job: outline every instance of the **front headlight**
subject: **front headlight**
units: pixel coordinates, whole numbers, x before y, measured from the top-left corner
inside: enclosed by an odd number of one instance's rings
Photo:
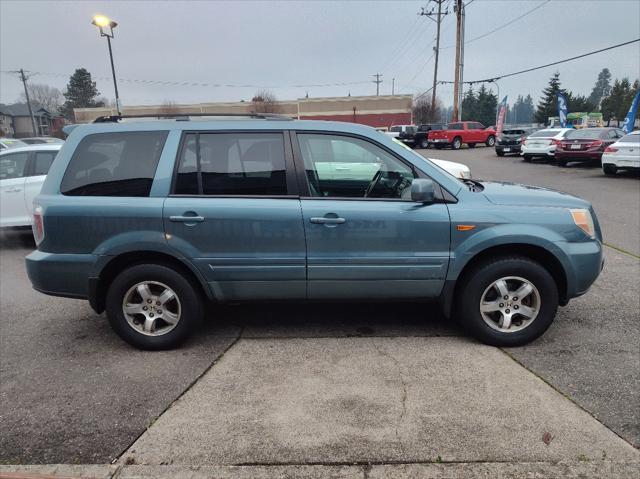
[[[589,210],[585,209],[569,209],[572,216],[574,223],[588,235],[593,238],[595,237],[595,229],[593,219]]]

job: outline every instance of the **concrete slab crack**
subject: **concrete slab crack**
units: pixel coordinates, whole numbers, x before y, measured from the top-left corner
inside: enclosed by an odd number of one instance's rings
[[[376,344],[375,339],[372,338],[372,344],[376,350],[380,355],[390,359],[395,365],[398,371],[398,377],[400,380],[402,387],[401,411],[395,426],[395,435],[403,457],[405,456],[404,444],[403,443],[399,433],[399,429],[404,419],[406,413],[407,391],[407,384],[403,374],[400,362],[392,355],[386,352]]]

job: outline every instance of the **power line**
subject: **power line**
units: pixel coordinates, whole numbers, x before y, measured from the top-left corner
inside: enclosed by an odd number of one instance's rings
[[[385,62],[383,67],[378,70],[386,72],[402,56],[403,49],[407,44],[411,44],[413,42],[407,42],[413,37],[416,32],[419,34],[422,30],[421,28],[416,29],[416,26],[419,26],[426,21],[423,17],[417,16],[416,17],[412,25],[406,30],[406,34],[396,46],[392,51],[392,53],[388,60]]]
[[[483,34],[473,38],[465,41],[465,45],[475,41],[486,37],[508,26],[530,14],[542,7],[552,0],[547,0],[542,3],[524,13],[517,17],[498,27]],[[456,45],[449,45],[441,48],[445,49],[454,48]],[[467,5],[470,3],[472,2],[468,2]]]
[[[163,86],[185,86],[204,87],[227,88],[245,88],[268,89],[291,88],[320,87],[343,86],[363,84],[368,84],[370,81],[341,82],[331,83],[304,84],[288,85],[266,85],[244,84],[228,84],[212,83],[196,81],[178,81],[158,80],[142,79],[118,78],[118,81],[123,82]],[[71,75],[63,73],[41,72],[31,72],[32,76],[37,75],[69,78]],[[93,79],[108,81],[112,79],[108,77],[96,76],[91,75]],[[1,70],[0,72],[8,74],[16,72],[5,70]]]
[[[569,58],[542,65],[511,73],[501,75],[481,80],[465,81],[464,83],[468,84],[492,82],[493,81],[525,73],[564,63],[592,55],[624,46],[638,42],[640,42],[640,38],[637,39],[614,45],[604,48]],[[450,81],[441,81],[438,83],[445,83],[450,84],[454,82]]]

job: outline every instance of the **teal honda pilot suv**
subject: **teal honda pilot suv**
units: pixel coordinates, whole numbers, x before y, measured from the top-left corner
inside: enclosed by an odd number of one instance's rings
[[[532,186],[459,179],[372,128],[348,123],[293,120],[275,116],[200,118],[193,115],[184,119],[137,121],[121,117],[105,117],[92,124],[74,126],[51,167],[40,195],[35,198],[33,226],[37,247],[25,260],[32,287],[46,294],[86,299],[98,313],[105,311],[112,327],[124,340],[142,349],[173,348],[195,330],[206,309],[227,301],[309,300],[437,300],[447,318],[456,318],[476,337],[491,345],[514,346],[531,341],[548,329],[559,306],[586,292],[598,276],[603,266],[602,235],[590,203],[563,193]]]

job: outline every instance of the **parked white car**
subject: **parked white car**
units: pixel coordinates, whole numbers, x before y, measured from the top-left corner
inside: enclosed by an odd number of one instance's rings
[[[27,146],[27,143],[24,142],[18,139],[10,138],[0,138],[0,151],[2,151],[10,148],[14,148]]]
[[[537,131],[529,135],[521,144],[521,154],[525,161],[531,161],[533,157],[542,157],[550,159],[554,158],[555,151],[558,144],[565,136],[569,132],[574,130],[568,128],[554,128],[550,129],[545,129]]]
[[[25,147],[4,149],[0,153],[0,227],[17,227],[30,226],[32,222],[33,199],[38,195],[50,166],[62,145],[58,144],[41,144]]]
[[[465,164],[450,161],[430,158],[426,158],[419,154],[399,140],[395,138],[392,140],[407,149],[423,161],[430,161],[440,168],[459,179],[471,179],[472,177],[470,169]]]
[[[634,131],[621,138],[616,142],[605,149],[602,158],[602,166],[603,170],[606,175],[615,175],[619,169],[640,169],[640,131]]]

